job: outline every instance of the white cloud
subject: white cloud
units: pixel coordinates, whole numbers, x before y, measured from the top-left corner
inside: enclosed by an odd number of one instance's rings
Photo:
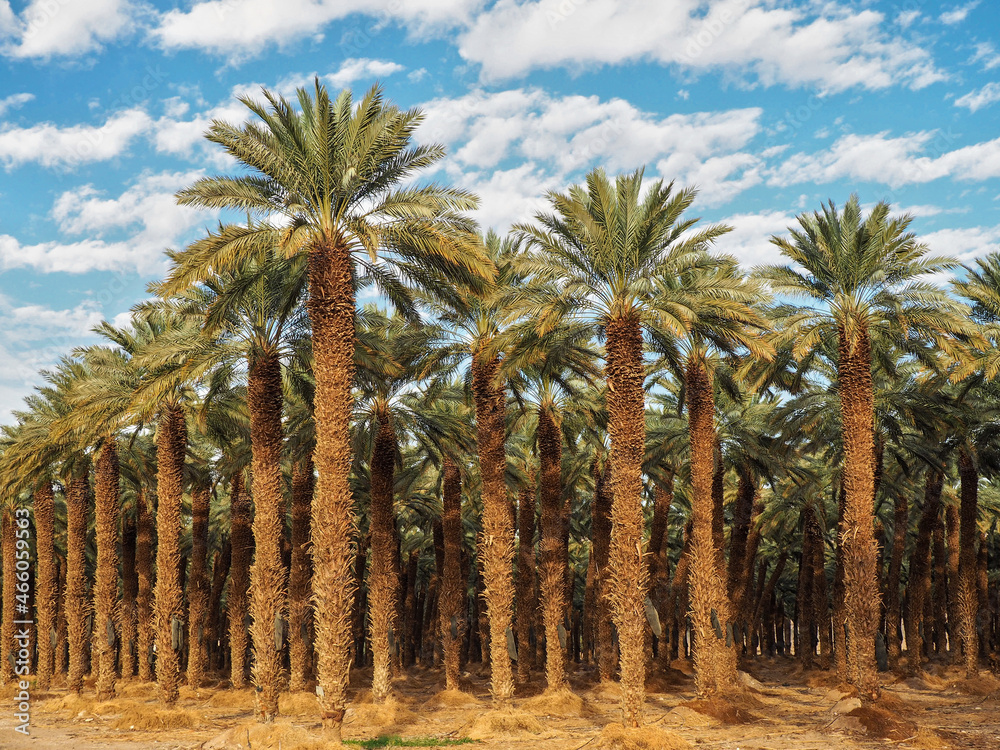
[[[55,200],[52,216],[62,234],[70,238],[27,245],[10,235],[0,235],[0,268],[31,268],[43,272],[83,273],[90,271],[132,271],[146,275],[162,272],[167,262],[162,250],[181,241],[190,230],[206,221],[211,213],[176,205],[174,192],[201,177],[201,172],[145,174],[117,198],[106,198],[90,184],[65,192]]]
[[[93,51],[131,29],[134,9],[128,0],[89,0],[82,2],[75,0],[32,0],[18,18],[8,18],[8,23],[12,23],[12,40],[1,50],[4,54],[17,58],[43,58],[77,55]],[[3,25],[4,15],[0,7],[0,25]]]
[[[467,59],[481,64],[484,79],[499,79],[526,75],[531,69],[564,66],[576,67],[650,60],[695,71],[723,70],[765,85],[816,86],[825,92],[851,88],[878,89],[900,84],[916,89],[947,77],[934,66],[930,53],[885,27],[883,14],[870,10],[857,10],[831,3],[753,2],[746,0],[675,0],[666,13],[660,0],[500,0],[478,16],[459,42],[460,53]]]
[[[1000,176],[1000,138],[948,151],[955,138],[950,132],[922,131],[891,138],[887,132],[870,135],[849,134],[839,138],[829,149],[813,154],[797,153],[769,173],[768,185],[784,186],[809,182],[821,184],[841,179],[851,179],[895,186],[923,183],[949,176],[959,180],[984,180]]]
[[[958,6],[951,10],[943,13],[939,16],[939,20],[946,25],[955,25],[964,21],[967,17],[969,13],[979,5],[979,0],[974,0],[961,6]]]
[[[983,70],[989,70],[1000,67],[1000,54],[992,44],[988,42],[984,42],[975,44],[975,52],[968,62],[971,64],[981,63]]]
[[[16,93],[8,96],[4,98],[0,99],[0,117],[2,117],[10,110],[17,109],[36,97],[30,93]]]
[[[0,162],[8,169],[28,163],[37,163],[45,167],[72,167],[81,164],[111,159],[124,152],[135,138],[147,131],[151,124],[151,119],[143,110],[129,109],[109,117],[101,126],[79,125],[60,127],[50,123],[43,123],[24,128],[20,127],[0,127]]]
[[[315,78],[319,77],[322,82],[327,84],[334,96],[342,89],[357,81],[365,81],[365,89],[377,79],[382,79],[404,70],[404,66],[391,61],[362,58],[349,58],[343,62],[337,71],[320,76],[314,72],[307,75],[297,74],[283,78],[273,89],[285,97],[292,97],[298,88],[311,86]]]
[[[995,226],[979,226],[959,228],[948,228],[935,231],[922,236],[921,238],[935,254],[948,256],[957,258],[961,262],[967,264],[991,252],[1000,251],[1000,225]]]
[[[450,153],[443,165],[449,180],[482,194],[484,211],[480,218],[488,225],[499,226],[503,221],[523,219],[544,205],[538,202],[544,190],[565,188],[569,182],[581,179],[584,171],[599,165],[612,173],[630,171],[647,164],[650,179],[659,174],[684,186],[697,185],[703,189],[698,205],[715,205],[761,181],[759,158],[743,150],[760,131],[760,108],[672,115],[662,119],[641,111],[625,100],[578,96],[554,97],[542,90],[533,88],[486,93],[476,90],[460,98],[431,100],[423,105],[426,116],[418,134],[418,140],[444,142]]]
[[[782,264],[788,261],[770,241],[771,235],[783,235],[788,228],[796,225],[796,215],[791,213],[772,210],[745,214],[738,214],[727,217],[721,222],[732,226],[733,230],[719,239],[715,245],[715,250],[735,256],[743,266],[748,268],[759,265]]]
[[[990,82],[981,88],[972,91],[955,100],[955,106],[967,107],[971,112],[975,112],[980,109],[993,103],[1000,101],[1000,82]]]
[[[346,56],[355,56],[370,45],[386,23],[399,20],[418,30],[430,27],[450,27],[464,23],[482,0],[346,0],[287,0],[277,3],[272,0],[210,0],[196,3],[187,10],[173,9],[160,17],[159,24],[151,33],[158,44],[166,49],[196,48],[238,59],[257,55],[270,44],[285,46],[302,39],[322,39],[325,26],[331,22],[358,13],[376,17],[376,21],[368,20],[340,29],[342,50]]]

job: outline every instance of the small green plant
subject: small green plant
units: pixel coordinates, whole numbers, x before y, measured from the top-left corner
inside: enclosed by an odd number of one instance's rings
[[[434,748],[456,746],[460,745],[475,744],[476,740],[466,739],[453,739],[428,737],[422,738],[403,738],[397,735],[381,736],[368,740],[345,740],[343,744],[357,746],[366,750],[377,750],[384,748],[421,747]]]

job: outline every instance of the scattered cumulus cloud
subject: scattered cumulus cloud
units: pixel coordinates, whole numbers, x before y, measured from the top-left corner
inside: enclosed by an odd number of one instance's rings
[[[8,111],[17,109],[36,97],[30,93],[16,93],[8,96],[4,98],[0,99],[0,117],[5,116]]]
[[[0,45],[0,53],[15,58],[36,58],[41,59],[75,56],[99,50],[104,44],[112,41],[133,28],[135,9],[128,0],[89,0],[82,2],[71,0],[31,0],[19,15],[14,14],[6,0],[0,1],[0,33],[6,28],[7,43]]]
[[[980,0],[975,0],[960,6],[956,7],[949,11],[942,13],[939,17],[940,22],[949,25],[955,25],[964,21],[972,10],[980,4]]]
[[[972,91],[960,97],[955,100],[955,106],[966,107],[972,112],[976,111],[995,102],[1000,101],[1000,82],[991,82],[980,88]]]
[[[72,168],[81,164],[108,160],[125,152],[133,141],[148,130],[152,123],[151,119],[142,109],[129,109],[110,116],[102,125],[77,125],[61,127],[51,123],[40,123],[28,127],[0,126],[0,164],[9,169],[31,163],[36,163],[44,167]]]

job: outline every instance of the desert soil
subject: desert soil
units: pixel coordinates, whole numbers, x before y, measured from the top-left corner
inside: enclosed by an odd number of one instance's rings
[[[679,661],[668,675],[654,676],[649,682],[646,722],[682,737],[691,747],[724,750],[844,750],[858,748],[954,748],[958,750],[997,750],[1000,746],[1000,681],[989,674],[973,682],[961,680],[959,671],[933,666],[922,677],[901,678],[884,674],[885,701],[880,716],[891,715],[896,723],[876,727],[853,709],[857,706],[836,688],[835,679],[829,672],[804,672],[789,660],[765,660],[749,664],[746,679],[752,697],[724,715],[726,724],[705,713],[721,715],[718,708],[697,702],[688,664]],[[469,675],[465,686],[470,698],[441,693],[443,680],[438,671],[415,669],[394,683],[399,703],[392,711],[377,709],[366,700],[363,670],[355,674],[352,704],[346,717],[345,739],[365,740],[384,735],[445,738],[484,737],[466,747],[487,750],[579,750],[599,747],[602,727],[619,720],[616,685],[597,684],[590,668],[580,665],[571,674],[571,687],[581,699],[541,696],[541,681],[523,687],[515,704],[519,716],[533,715],[538,725],[497,731],[482,727],[489,708],[489,685],[484,676]],[[135,720],[162,711],[153,684],[121,683],[117,701],[98,704],[89,685],[80,699],[60,689],[32,696],[30,737],[15,733],[11,690],[3,688],[0,718],[0,750],[159,750],[238,747],[232,739],[212,742],[214,737],[253,720],[252,692],[214,689],[182,690],[179,719],[167,712],[164,722],[193,723],[193,727],[130,728],[155,721]],[[320,728],[309,693],[284,697],[282,726],[313,732]],[[296,746],[288,736],[282,750]],[[889,738],[873,736],[871,729]]]

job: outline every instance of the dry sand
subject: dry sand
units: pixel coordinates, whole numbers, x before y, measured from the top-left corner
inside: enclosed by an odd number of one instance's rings
[[[395,702],[387,708],[373,706],[365,690],[354,690],[344,729],[346,740],[367,740],[388,734],[411,738],[476,738],[468,747],[486,750],[562,750],[704,748],[712,750],[846,750],[878,748],[953,748],[957,750],[998,750],[1000,746],[1000,681],[989,674],[969,683],[956,671],[935,666],[919,677],[901,678],[885,674],[884,698],[876,705],[862,707],[838,687],[829,672],[802,672],[790,660],[762,661],[750,664],[749,694],[729,705],[697,699],[692,679],[677,670],[650,678],[646,713],[647,731],[633,732],[621,728],[615,686],[597,684],[594,670],[580,665],[569,675],[573,695],[545,694],[540,674],[520,689],[514,707],[506,712],[491,712],[487,679],[467,675],[465,695],[445,692],[441,672],[416,668],[395,683]],[[310,694],[283,695],[282,710],[288,714],[268,728],[253,725],[252,692],[223,690],[224,682],[199,690],[184,689],[174,710],[159,705],[153,684],[121,683],[117,700],[97,703],[89,687],[79,699],[59,687],[47,693],[33,692],[31,737],[14,732],[13,710],[0,712],[0,750],[149,750],[241,748],[249,737],[251,749],[324,750]],[[3,688],[0,701],[9,705],[12,697]]]

